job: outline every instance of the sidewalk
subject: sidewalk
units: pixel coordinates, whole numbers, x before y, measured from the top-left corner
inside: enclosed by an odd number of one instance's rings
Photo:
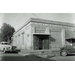
[[[60,56],[59,51],[46,50],[21,50],[21,52],[17,53],[21,55],[22,56],[33,55],[40,56],[38,57],[48,58],[56,56]]]

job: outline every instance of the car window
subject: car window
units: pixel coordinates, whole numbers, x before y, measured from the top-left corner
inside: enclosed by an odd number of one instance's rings
[[[3,45],[10,45],[10,43],[0,43]]]
[[[10,45],[10,43],[5,43],[5,45]]]

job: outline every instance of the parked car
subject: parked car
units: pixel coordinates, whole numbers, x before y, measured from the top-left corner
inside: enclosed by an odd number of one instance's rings
[[[12,51],[13,53],[17,53],[21,51],[20,50],[19,48],[18,50],[16,46],[12,46]]]
[[[0,42],[0,50],[4,52],[5,54],[7,51],[11,51],[12,50],[12,46],[11,45],[9,42]]]
[[[19,48],[18,50],[16,46],[12,46],[9,42],[1,42],[0,45],[0,51],[5,52],[3,53],[9,52],[16,53],[20,52]]]
[[[69,54],[75,54],[75,44],[71,44],[73,45],[67,45],[61,48],[60,51],[60,55],[63,56],[67,56]]]

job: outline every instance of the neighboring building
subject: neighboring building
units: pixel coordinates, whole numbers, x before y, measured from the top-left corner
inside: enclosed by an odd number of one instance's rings
[[[75,24],[69,23],[60,22],[56,21],[47,20],[34,18],[32,18],[27,22],[26,23],[26,24],[17,31],[14,33],[13,38],[13,45],[17,46],[17,48],[27,50],[46,50],[44,49],[48,50],[54,48],[59,48],[65,45],[65,44],[69,44],[69,43],[67,40],[66,42],[67,36],[71,36],[73,35],[68,32],[73,32],[74,35],[75,28]]]

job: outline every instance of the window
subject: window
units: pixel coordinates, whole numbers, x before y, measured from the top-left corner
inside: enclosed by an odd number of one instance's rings
[[[20,46],[20,35],[18,35],[18,43]]]
[[[22,33],[22,43],[24,46],[24,33]]]
[[[52,33],[51,31],[51,37],[50,38],[51,42],[51,46],[54,47],[61,47],[62,43],[62,39],[61,32],[59,31],[55,32],[57,31],[53,31]]]
[[[5,45],[9,45],[11,44],[7,42],[3,42],[0,44]]]
[[[15,36],[15,40],[14,41],[16,46],[17,44],[17,36]]]

